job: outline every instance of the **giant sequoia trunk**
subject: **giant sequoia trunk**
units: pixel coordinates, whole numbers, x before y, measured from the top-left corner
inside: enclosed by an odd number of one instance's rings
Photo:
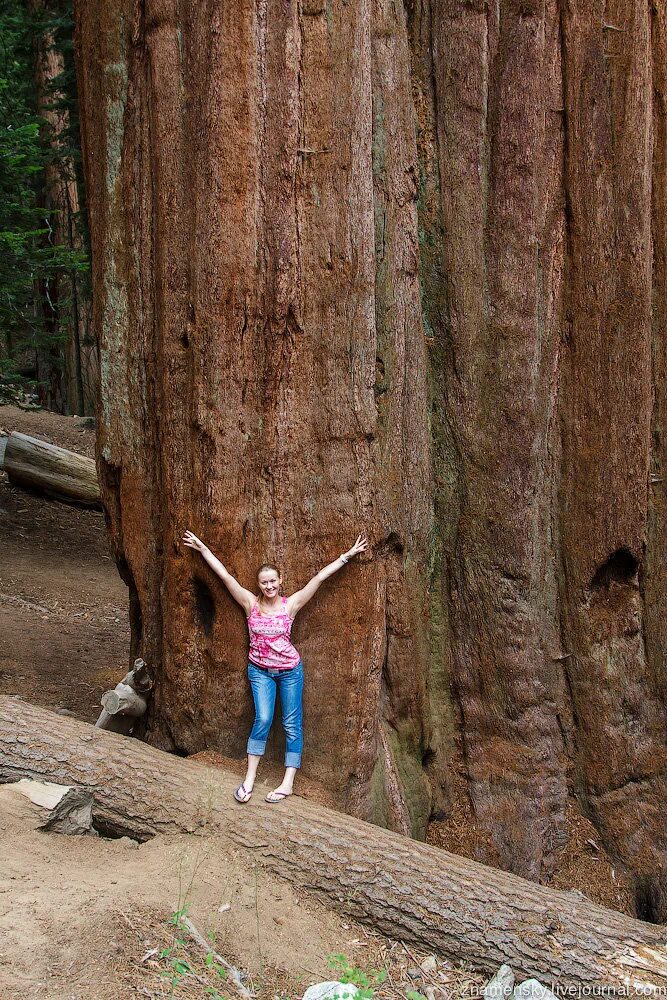
[[[326,584],[298,619],[294,634],[307,669],[305,769],[332,788],[342,807],[401,831],[422,835],[429,816],[465,807],[487,837],[481,858],[537,879],[549,871],[566,838],[568,796],[597,826],[608,851],[635,874],[640,915],[667,918],[665,796],[665,677],[661,656],[667,608],[667,580],[662,563],[667,531],[662,479],[665,354],[665,13],[638,0],[463,3],[458,0],[291,0],[177,5],[169,0],[78,5],[78,61],[94,263],[95,317],[102,359],[99,466],[119,567],[129,586],[134,648],[157,674],[146,736],[155,745],[190,752],[209,746],[242,755],[250,717],[243,615],[197,557],[177,544],[185,527],[199,533],[247,587],[264,558],[278,560],[291,591],[366,529],[373,551]]]

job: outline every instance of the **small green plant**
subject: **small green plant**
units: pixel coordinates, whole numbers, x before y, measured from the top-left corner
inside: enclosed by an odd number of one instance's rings
[[[366,972],[350,963],[345,954],[332,954],[327,959],[327,964],[337,976],[340,982],[356,986],[358,990],[357,996],[362,1000],[370,1000],[374,996],[376,987],[382,984],[386,978],[386,970],[370,970]]]
[[[185,946],[185,939],[182,935],[182,920],[187,914],[189,907],[187,904],[173,912],[169,918],[169,923],[174,929],[171,944],[161,950],[159,957],[167,962],[167,969],[161,972],[162,977],[170,980],[170,994],[173,998],[175,988],[183,977],[191,971],[189,963],[178,955],[179,949]]]
[[[204,961],[205,961],[205,965],[217,974],[221,979],[226,980],[228,976],[227,970],[217,961],[214,952],[208,952]]]
[[[188,915],[190,904],[186,903],[183,907],[173,912],[169,919],[169,923],[177,928],[181,926],[183,918]]]
[[[160,952],[160,958],[167,962],[167,968],[161,972],[162,977],[170,980],[170,996],[174,997],[174,991],[184,977],[189,976],[197,976],[196,970],[185,957],[178,953],[186,946],[186,939],[183,935],[183,922],[189,911],[189,903],[185,905],[171,914],[169,918],[169,923],[174,929],[171,944]],[[226,980],[228,975],[227,970],[219,963],[213,950],[205,954],[204,963],[206,968],[215,974],[222,980]],[[228,1000],[216,987],[206,984],[203,991],[214,1000]],[[207,935],[213,948],[215,944],[215,934],[210,930]]]

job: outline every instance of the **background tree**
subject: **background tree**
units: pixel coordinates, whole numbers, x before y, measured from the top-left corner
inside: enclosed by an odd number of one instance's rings
[[[421,836],[429,816],[459,814],[478,824],[480,858],[535,878],[547,876],[578,812],[592,818],[608,851],[634,875],[640,915],[666,919],[664,623],[667,619],[663,462],[665,278],[665,28],[663,8],[633,1],[461,4],[457,0],[252,3],[223,1],[212,6],[113,0],[77,8],[78,68],[93,253],[94,321],[101,347],[100,473],[119,565],[130,588],[133,646],[156,670],[157,684],[146,736],[158,745],[188,753],[211,745],[240,757],[249,716],[243,615],[178,541],[187,526],[203,538],[247,586],[264,558],[278,560],[292,590],[365,529],[374,551],[321,593],[298,622],[295,636],[308,671],[306,768],[351,812]]]
[[[0,15],[3,51],[0,85],[2,120],[0,237],[4,249],[0,275],[0,298],[4,336],[2,367],[5,389],[21,377],[37,388],[42,403],[63,412],[93,413],[98,355],[88,323],[90,315],[86,242],[76,171],[78,136],[75,83],[72,59],[72,18],[68,3],[48,7],[39,0],[31,0],[30,4],[11,2],[4,5]]]

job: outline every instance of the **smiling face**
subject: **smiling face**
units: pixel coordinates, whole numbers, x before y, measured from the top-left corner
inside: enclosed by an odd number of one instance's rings
[[[258,575],[258,582],[261,593],[267,600],[271,600],[279,595],[282,578],[276,570],[272,568],[263,568]]]

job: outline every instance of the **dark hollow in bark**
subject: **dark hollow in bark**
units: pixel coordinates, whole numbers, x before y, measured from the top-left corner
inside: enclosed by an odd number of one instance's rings
[[[626,549],[619,549],[610,556],[596,571],[591,582],[591,590],[608,589],[612,583],[622,584],[630,584],[635,580],[639,567],[638,561],[635,556]]]
[[[196,576],[193,581],[194,597],[197,617],[206,636],[209,636],[213,627],[215,616],[215,602],[213,594],[207,583]]]

